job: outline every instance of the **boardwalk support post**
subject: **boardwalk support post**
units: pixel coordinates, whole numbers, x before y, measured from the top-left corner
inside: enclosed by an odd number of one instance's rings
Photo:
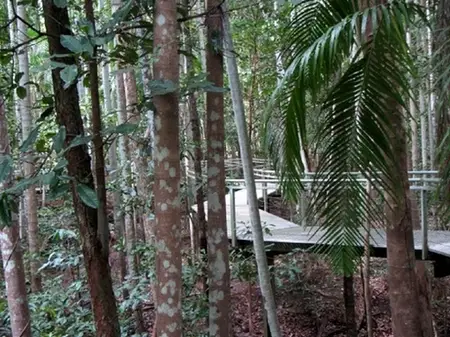
[[[230,213],[231,231],[232,247],[236,247],[237,242],[236,223],[236,217],[235,196],[235,191],[233,186],[230,186]]]
[[[420,195],[421,215],[421,219],[422,241],[422,260],[426,260],[428,257],[428,227],[427,214],[428,210],[427,205],[427,195],[426,190],[424,185],[420,190]]]
[[[268,198],[267,183],[263,182],[265,183],[262,183],[263,191],[264,210],[265,211],[267,212],[268,210]]]

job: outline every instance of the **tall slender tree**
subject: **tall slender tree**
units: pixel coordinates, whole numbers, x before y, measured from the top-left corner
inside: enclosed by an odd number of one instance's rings
[[[182,337],[181,291],[182,285],[181,243],[180,230],[181,223],[180,186],[180,156],[178,116],[179,112],[177,90],[179,79],[179,66],[178,45],[177,0],[156,0],[154,11],[154,53],[157,59],[154,63],[153,71],[155,80],[165,82],[169,92],[163,93],[154,92],[155,120],[155,150],[154,155],[155,175],[154,184],[156,239],[156,275],[157,279],[155,289],[156,307],[155,337]]]
[[[277,316],[275,299],[271,283],[270,273],[266,256],[262,226],[260,216],[254,176],[253,167],[252,154],[246,126],[244,105],[236,58],[236,54],[234,50],[231,27],[226,5],[226,3],[222,5],[223,15],[223,27],[225,46],[224,50],[226,58],[228,78],[230,82],[231,94],[235,119],[239,138],[239,144],[249,203],[252,231],[254,249],[258,272],[259,282],[264,300],[264,306],[266,310],[270,331],[272,337],[281,337],[281,331]]]
[[[97,210],[83,203],[77,191],[83,186],[94,190],[94,184],[91,168],[91,159],[86,145],[79,145],[71,148],[64,153],[68,163],[68,175],[73,178],[71,185],[72,197],[82,239],[82,247],[95,322],[97,336],[106,336],[115,337],[120,335],[120,331],[114,294],[108,261],[108,254],[104,254],[105,248],[102,241],[98,235],[98,217]],[[85,136],[84,128],[80,110],[78,92],[76,83],[72,83],[66,87],[64,82],[60,75],[61,68],[52,69],[52,77],[57,123],[66,128],[66,137],[65,142],[67,146],[76,136]],[[72,35],[67,7],[58,6],[51,0],[44,0],[43,4],[45,25],[48,36],[49,53],[54,60],[68,66],[76,64],[76,59],[61,43],[61,35]]]
[[[92,57],[89,61],[89,75],[91,107],[91,114],[94,149],[94,155],[95,179],[98,202],[97,219],[97,230],[99,238],[102,244],[102,253],[108,257],[109,251],[109,229],[106,211],[106,188],[105,165],[102,130],[102,119],[99,89],[99,82],[97,56],[97,47],[94,45]],[[93,0],[85,0],[85,13],[87,18],[92,26],[93,33],[95,34],[96,26],[94,12],[94,4]]]
[[[27,27],[25,23],[28,19],[26,15],[25,5],[18,1],[17,8],[17,15],[21,18],[17,21],[18,35],[18,43],[24,46],[18,51],[18,71],[23,74],[20,79],[20,84],[26,91],[25,97],[18,101],[20,110],[22,131],[22,137],[24,141],[28,138],[32,129],[32,112],[31,90],[29,74],[28,43]],[[40,291],[42,287],[40,275],[38,271],[39,267],[39,242],[37,204],[36,189],[36,185],[30,185],[25,192],[25,202],[28,227],[28,236],[29,251],[31,256],[30,263],[31,287],[33,292]],[[35,172],[34,158],[31,150],[27,149],[24,160],[23,169],[25,177],[29,178],[33,176]]]
[[[7,224],[1,224],[0,233],[0,248],[2,256],[4,276],[6,287],[6,292],[10,317],[12,337],[31,337],[31,323],[27,297],[27,292],[25,280],[25,275],[22,252],[20,242],[18,216],[12,207],[11,212],[11,223]],[[3,164],[6,161],[11,161],[11,154],[6,115],[5,102],[0,94],[0,159]],[[13,179],[12,170],[5,180],[0,182],[0,188],[4,191],[12,186]]]
[[[207,190],[208,208],[208,224],[207,228],[208,240],[207,247],[208,267],[209,327],[209,336],[229,336],[230,322],[229,304],[230,300],[230,278],[228,244],[225,195],[225,172],[224,157],[225,151],[224,110],[224,98],[222,92],[207,92],[206,96],[207,142],[207,172],[208,186]],[[219,88],[223,88],[223,33],[221,0],[207,0],[207,14],[206,20],[207,34],[206,67],[208,80]]]

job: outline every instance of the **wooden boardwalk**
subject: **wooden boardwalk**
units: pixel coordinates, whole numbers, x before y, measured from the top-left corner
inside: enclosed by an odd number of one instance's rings
[[[266,243],[270,248],[271,254],[281,254],[289,252],[296,248],[306,250],[318,245],[323,232],[313,227],[304,227],[288,221],[270,213],[260,210],[260,215],[263,228],[267,228],[269,232],[265,232],[264,237]],[[440,277],[450,275],[450,231],[434,231],[428,230],[428,259],[435,262],[435,276]],[[236,236],[238,245],[250,245],[252,240],[249,209],[247,203],[247,191],[244,189],[235,192],[235,202]],[[386,236],[384,230],[373,231],[371,240],[372,256],[377,257],[386,257]],[[422,253],[422,234],[420,230],[414,232],[414,242],[417,258],[421,259]],[[228,230],[228,236],[231,240],[232,236],[231,213],[230,203],[231,197],[227,193],[226,198]],[[257,190],[258,198],[262,198],[262,190]],[[205,202],[205,209],[207,209],[207,202]],[[275,191],[269,189],[268,193]],[[360,246],[363,247],[362,241]]]

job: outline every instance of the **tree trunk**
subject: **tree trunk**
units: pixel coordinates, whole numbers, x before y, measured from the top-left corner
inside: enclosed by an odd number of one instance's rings
[[[131,284],[134,288],[137,284],[136,279],[139,274],[137,261],[135,253],[135,249],[137,238],[136,232],[137,218],[140,216],[133,217],[133,209],[130,208],[126,217],[125,225],[126,235],[126,242],[128,261],[128,274],[131,281]],[[137,91],[135,74],[133,70],[124,73],[125,93],[127,108],[127,114],[126,119],[129,123],[138,124],[140,118],[139,113],[137,110]],[[141,164],[138,158],[138,144],[130,137],[128,140],[128,146],[125,150],[127,153],[127,160],[135,163],[136,171]],[[143,333],[144,331],[142,312],[141,305],[138,305],[134,311],[136,333]],[[145,200],[145,196],[142,193],[137,195]],[[141,214],[140,209],[135,212]],[[120,120],[122,124],[125,120]],[[139,187],[138,191],[142,189]]]
[[[190,119],[190,124],[192,135],[192,139],[194,146],[194,156],[195,188],[195,201],[197,205],[197,230],[199,245],[199,250],[207,254],[207,227],[204,203],[204,196],[202,164],[201,163],[203,158],[202,147],[202,140],[200,123],[200,119],[198,111],[197,98],[194,92],[189,94],[187,99]],[[186,60],[187,70],[189,74],[193,71],[192,56],[190,56],[192,52],[192,39],[195,38],[191,28],[187,24],[186,31],[187,40],[186,43],[187,55]],[[206,56],[203,49],[201,52],[202,64],[202,70],[206,72]],[[204,47],[204,35],[201,30],[200,35],[200,48]],[[200,6],[200,0],[196,3]],[[190,3],[186,0],[186,4]],[[206,288],[206,283],[204,285]]]
[[[6,293],[10,318],[12,337],[32,337],[31,324],[27,296],[24,267],[19,235],[18,215],[12,209],[12,223],[8,226],[3,227],[0,231],[0,248],[2,256],[4,277],[6,288]],[[5,103],[2,97],[0,97],[0,156],[5,157],[11,155],[5,107]],[[12,187],[13,177],[12,172],[4,181],[0,182],[2,191]]]
[[[440,0],[438,3],[437,18],[437,24],[434,41],[437,49],[442,48],[435,61],[440,64],[440,68],[437,72],[443,74],[448,68],[448,62],[441,62],[450,56],[450,47],[448,43],[450,40],[450,33],[449,29],[450,25],[450,2],[445,0]],[[446,78],[438,77],[437,94],[439,103],[437,107],[437,116],[436,121],[437,131],[436,129],[437,146],[441,145],[444,138],[450,127],[450,116],[449,85],[445,85]]]
[[[115,300],[108,261],[108,249],[103,246],[98,234],[98,211],[84,204],[77,193],[77,184],[82,183],[93,189],[94,185],[90,163],[91,159],[88,153],[87,146],[81,145],[72,148],[65,153],[67,161],[68,174],[74,179],[71,183],[72,196],[80,230],[85,266],[88,277],[88,283],[91,297],[97,335],[111,337],[120,336],[120,331]],[[84,135],[84,129],[80,111],[78,93],[76,84],[72,84],[64,90],[64,83],[60,76],[61,68],[52,69],[53,86],[57,119],[58,123],[66,128],[66,146],[77,136]],[[52,0],[44,0],[43,3],[45,24],[48,34],[49,53],[59,62],[69,65],[76,65],[75,57],[59,55],[71,55],[70,51],[63,47],[60,42],[60,35],[71,35],[69,18],[67,8],[61,8],[55,5]]]
[[[276,313],[276,307],[275,300],[271,283],[269,270],[267,262],[260,216],[253,171],[252,158],[246,125],[244,107],[238,72],[237,63],[234,50],[229,20],[226,5],[222,4],[224,32],[224,51],[226,58],[228,75],[230,84],[235,120],[237,128],[241,155],[250,211],[252,230],[253,242],[258,271],[260,287],[263,296],[269,324],[272,337],[277,337],[281,336],[281,332]]]
[[[357,329],[356,319],[355,304],[353,275],[348,276],[343,276],[343,287],[344,291],[343,291],[345,311],[345,318],[347,331],[346,336],[349,337],[357,337],[358,334]]]
[[[122,174],[122,180],[120,185],[121,191],[119,191],[118,201],[120,206],[121,218],[122,224],[123,236],[126,240],[126,233],[127,221],[130,222],[129,215],[127,220],[126,208],[123,204],[122,194],[121,194],[124,189],[128,174],[128,161],[127,157],[128,137],[125,135],[121,137],[120,136],[118,144],[120,163]],[[118,69],[116,76],[117,94],[117,117],[119,124],[122,124],[126,118],[126,106],[125,89],[123,75]],[[128,291],[124,292],[124,297],[127,298],[129,294],[128,295]],[[124,255],[125,262],[124,260],[125,266],[128,255]],[[124,271],[126,272],[126,268]]]
[[[106,190],[105,165],[102,131],[102,121],[99,91],[98,68],[96,57],[98,48],[94,47],[93,55],[89,62],[89,84],[90,89],[92,128],[94,148],[94,156],[95,178],[97,197],[99,202],[97,220],[97,232],[102,245],[102,250],[104,255],[108,256],[109,252],[109,229],[106,211]],[[93,4],[93,0],[85,0],[85,10],[86,16],[92,25],[92,28],[95,33],[95,21]]]
[[[179,81],[177,24],[177,0],[156,0],[154,10],[154,54],[158,56],[154,64],[154,79],[160,81],[170,81],[173,86],[173,91],[165,94],[155,95],[154,99],[155,111],[155,176],[154,189],[156,228],[156,275],[157,281],[155,286],[156,308],[156,319],[154,327],[154,333],[156,337],[182,337],[181,291],[182,287],[181,238],[181,209],[179,197],[180,173],[180,155],[178,115],[178,93],[175,89]]]
[[[208,290],[209,304],[209,336],[230,336],[230,276],[225,194],[225,175],[224,152],[225,145],[224,112],[224,102],[223,93],[207,92],[206,97],[207,108],[206,112],[207,126],[207,170],[208,188],[207,192],[208,204],[208,221],[207,232],[208,240],[207,245],[209,286]],[[208,81],[212,82],[216,87],[223,88],[223,72],[224,72],[222,51],[223,41],[223,31],[220,0],[207,0],[207,7],[208,15],[206,19],[207,33],[207,41],[206,62],[208,77]]]
[[[124,216],[120,209],[121,203],[121,195],[120,190],[116,188],[113,192],[113,206],[114,228],[116,232],[116,236],[120,241],[124,236]],[[113,111],[113,101],[111,97],[110,74],[110,68],[109,64],[104,64],[102,70],[102,79],[104,99],[104,108],[106,113],[109,113]],[[118,167],[117,162],[117,142],[115,138],[110,146],[108,156],[109,156],[110,176],[111,181],[116,181],[118,177],[117,170]],[[121,248],[118,252],[119,268],[119,281],[123,284],[126,274],[126,259],[124,251]],[[124,299],[128,297],[128,292],[124,289],[123,294]],[[99,0],[99,7],[103,9],[103,0]]]
[[[394,337],[424,337],[421,321],[421,315],[417,277],[415,265],[413,230],[411,214],[411,206],[409,198],[409,187],[408,176],[406,132],[404,128],[403,116],[400,110],[396,109],[390,114],[391,122],[397,131],[391,135],[391,143],[395,152],[395,157],[398,158],[397,165],[393,168],[393,172],[403,192],[397,196],[395,201],[390,194],[386,196],[387,204],[386,210],[388,222],[386,231],[387,241],[388,279],[393,331]]]
[[[25,200],[28,229],[28,241],[30,256],[30,279],[32,292],[39,292],[42,288],[41,278],[38,270],[40,266],[39,257],[39,242],[38,219],[37,208],[36,185],[31,185],[25,192]],[[31,109],[32,105],[31,98],[29,72],[28,47],[26,44],[28,40],[27,31],[28,28],[22,19],[17,21],[18,33],[18,43],[25,44],[20,50],[18,54],[18,70],[23,73],[19,84],[26,89],[26,95],[23,99],[19,100],[19,104],[21,117],[22,133],[22,138],[24,142],[29,136],[32,129],[32,116]],[[35,168],[32,150],[27,150],[25,153],[23,166],[24,176],[28,178],[32,177],[35,172]],[[23,4],[17,4],[17,15],[26,21],[27,19],[25,7]]]

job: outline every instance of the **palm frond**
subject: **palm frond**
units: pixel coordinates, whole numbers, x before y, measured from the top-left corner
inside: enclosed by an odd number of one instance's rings
[[[319,242],[337,270],[349,274],[354,271],[364,237],[364,227],[366,223],[380,222],[384,220],[377,207],[369,199],[362,184],[350,172],[355,170],[360,171],[363,178],[372,182],[375,189],[389,193],[394,197],[400,196],[403,186],[398,186],[400,169],[389,136],[396,131],[390,122],[390,113],[395,109],[408,109],[404,99],[409,93],[409,77],[416,75],[405,39],[406,28],[414,16],[421,15],[420,7],[404,1],[393,1],[386,5],[378,5],[362,11],[355,9],[353,0],[305,0],[299,4],[296,16],[289,27],[288,42],[288,69],[272,100],[281,106],[280,114],[267,117],[267,131],[276,125],[281,132],[269,131],[269,150],[281,177],[283,193],[295,200],[299,195],[303,170],[299,149],[302,141],[307,136],[305,123],[308,112],[306,97],[311,97],[312,103],[321,105],[320,113],[325,116],[318,137],[324,148],[317,170],[308,212],[325,221],[318,226],[325,231]],[[372,27],[371,36],[367,39],[366,28],[369,19]]]

